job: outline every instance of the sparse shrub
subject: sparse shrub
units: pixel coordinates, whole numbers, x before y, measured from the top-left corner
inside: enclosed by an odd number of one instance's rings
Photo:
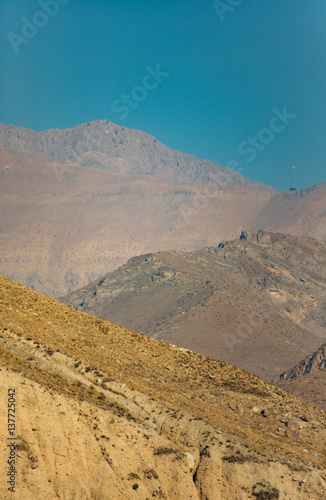
[[[247,461],[247,458],[240,454],[234,454],[236,455],[224,456],[222,460],[230,463],[243,463]]]
[[[159,477],[157,473],[152,469],[147,469],[145,470],[144,471],[144,477],[150,480],[150,479],[155,478],[153,479],[158,479]]]
[[[128,478],[128,480],[136,479],[140,480],[140,477],[135,473],[129,473]]]
[[[173,448],[160,447],[156,449],[153,454],[154,454],[154,456],[166,455],[173,454],[178,454],[178,452],[177,450]]]
[[[279,490],[273,487],[267,482],[262,481],[255,484],[252,489],[252,495],[258,500],[278,500],[279,498]]]

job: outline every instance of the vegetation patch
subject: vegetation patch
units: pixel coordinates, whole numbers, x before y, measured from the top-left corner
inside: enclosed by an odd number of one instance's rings
[[[252,495],[258,500],[278,500],[279,498],[279,490],[273,487],[267,482],[262,481],[255,484],[252,489]]]

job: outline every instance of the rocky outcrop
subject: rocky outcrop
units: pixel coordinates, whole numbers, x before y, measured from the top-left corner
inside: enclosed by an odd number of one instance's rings
[[[62,301],[84,311],[171,343],[204,353],[218,359],[222,359],[270,380],[277,372],[282,373],[310,351],[312,346],[316,348],[326,340],[325,328],[326,316],[324,305],[326,244],[310,238],[302,238],[260,230],[256,231],[243,231],[238,239],[221,243],[218,247],[209,247],[193,252],[163,252],[148,254],[131,259],[128,263],[87,286],[65,297]]]
[[[275,383],[278,380],[287,380],[292,379],[317,371],[322,370],[326,370],[326,344],[324,344],[311,355],[308,356],[291,369],[279,375],[279,377],[274,379]]]

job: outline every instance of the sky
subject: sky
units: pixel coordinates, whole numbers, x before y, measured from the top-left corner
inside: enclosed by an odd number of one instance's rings
[[[101,119],[126,127],[139,129],[151,134],[171,148],[233,168],[251,180],[269,184],[279,190],[287,190],[291,184],[292,165],[296,167],[295,187],[299,189],[325,181],[326,163],[326,4],[325,0],[214,0],[125,0],[0,0],[0,122],[38,130],[73,127],[84,122]]]

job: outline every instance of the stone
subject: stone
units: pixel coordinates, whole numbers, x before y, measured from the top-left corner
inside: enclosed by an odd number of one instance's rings
[[[194,459],[193,455],[189,452],[186,452],[185,454],[188,462],[188,466],[191,472],[193,470],[195,462]]]
[[[302,440],[302,436],[300,431],[299,430],[291,429],[287,428],[285,433],[286,437],[287,437],[292,440],[297,442],[301,442]]]
[[[300,429],[308,427],[308,422],[307,422],[295,417],[292,417],[286,421],[286,425],[288,428],[289,429],[293,430]]]

